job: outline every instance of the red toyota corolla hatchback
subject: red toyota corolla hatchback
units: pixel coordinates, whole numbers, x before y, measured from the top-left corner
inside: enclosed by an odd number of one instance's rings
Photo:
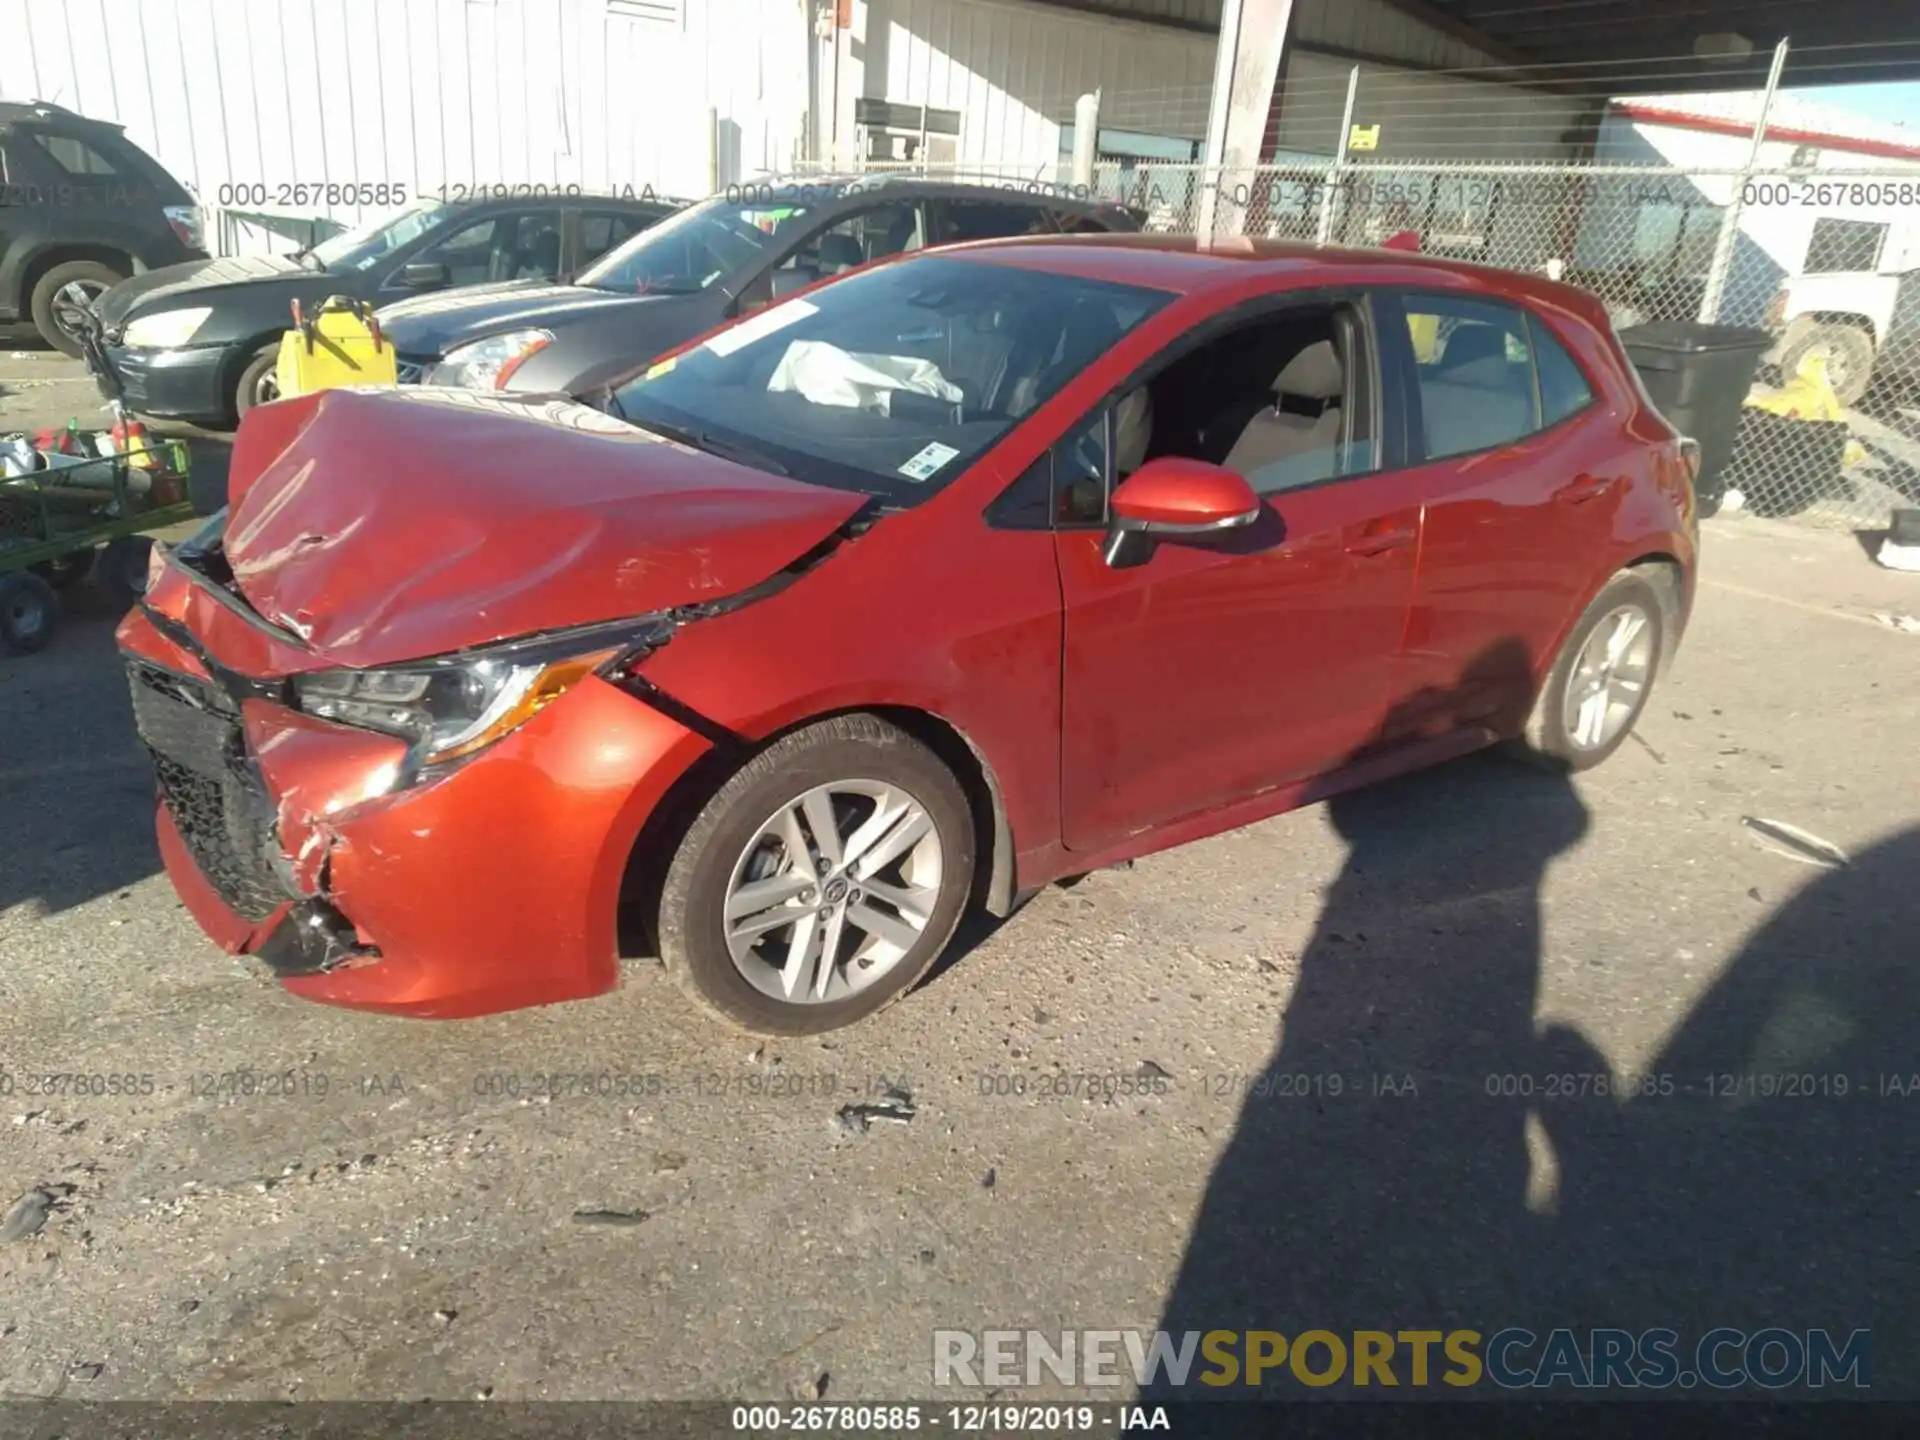
[[[1676,643],[1692,602],[1694,449],[1652,410],[1593,298],[1545,280],[1400,254],[1129,236],[1003,242],[888,261],[785,301],[664,358],[598,408],[446,391],[332,391],[256,409],[236,438],[228,510],[194,540],[159,554],[144,602],[120,627],[138,727],[159,775],[159,842],[178,893],[215,940],[263,960],[293,993],[337,1005],[450,1018],[593,995],[616,984],[619,935],[640,933],[692,997],[749,1030],[799,1034],[849,1024],[903,994],[946,945],[970,903],[1003,914],[1037,886],[1223,830],[1503,739],[1579,769],[1620,745]]]

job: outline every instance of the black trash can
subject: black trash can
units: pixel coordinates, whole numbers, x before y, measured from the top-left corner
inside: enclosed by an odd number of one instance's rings
[[[1733,452],[1745,399],[1750,390],[1760,357],[1774,342],[1770,333],[1762,329],[1677,321],[1660,321],[1634,326],[1619,332],[1619,338],[1655,406],[1674,427],[1700,444],[1700,468],[1695,487],[1701,515],[1711,515],[1717,510],[1725,490],[1725,467]]]

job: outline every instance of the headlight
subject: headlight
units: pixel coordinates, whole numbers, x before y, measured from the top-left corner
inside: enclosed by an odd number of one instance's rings
[[[412,743],[414,765],[434,764],[470,754],[509,734],[574,685],[623,656],[637,653],[665,638],[667,626],[649,629],[646,621],[627,621],[410,665],[382,669],[317,671],[295,676],[292,685],[302,711],[315,716],[394,735]]]
[[[515,370],[530,357],[552,342],[554,336],[544,329],[526,329],[506,333],[456,348],[425,376],[426,383],[480,389],[503,389]]]
[[[125,346],[136,348],[173,348],[187,344],[212,311],[211,307],[197,307],[169,311],[134,319],[126,328],[123,339]]]

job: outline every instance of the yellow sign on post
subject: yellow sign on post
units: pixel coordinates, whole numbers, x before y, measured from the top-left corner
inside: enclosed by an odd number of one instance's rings
[[[1348,149],[1352,151],[1377,151],[1381,128],[1379,124],[1368,126],[1353,124],[1349,132]]]

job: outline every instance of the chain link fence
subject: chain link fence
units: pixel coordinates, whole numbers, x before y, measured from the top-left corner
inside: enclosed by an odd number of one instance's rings
[[[1139,212],[1148,231],[1187,235],[1200,224],[1205,187],[1215,185],[1215,231],[1258,238],[1364,247],[1415,235],[1422,253],[1559,277],[1600,297],[1619,330],[1654,321],[1700,321],[1766,329],[1769,342],[1725,468],[1726,508],[1857,531],[1884,528],[1893,509],[1920,504],[1920,170],[1685,170],[1656,166],[1356,162],[1266,166],[1227,175],[1190,163],[1129,163],[1104,157],[1089,181],[1073,182],[1069,165],[887,166],[873,169],[1045,194],[1114,199]]]

